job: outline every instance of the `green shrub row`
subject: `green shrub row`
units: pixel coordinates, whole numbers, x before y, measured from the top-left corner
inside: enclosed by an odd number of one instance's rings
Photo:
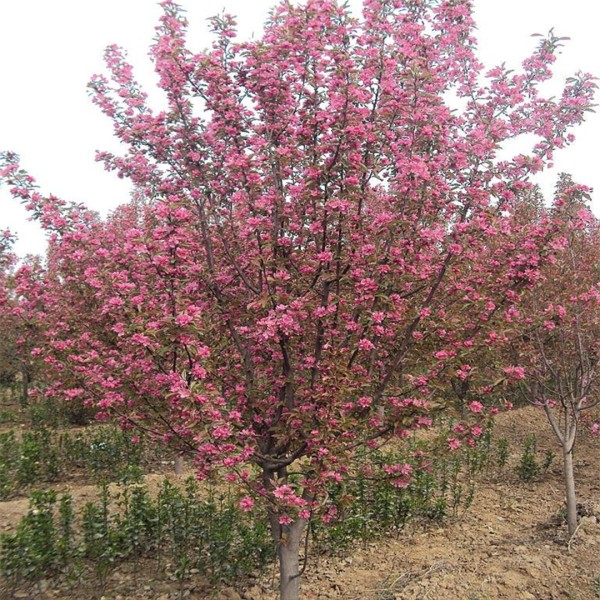
[[[154,557],[168,575],[183,582],[192,573],[201,573],[211,581],[230,581],[241,578],[271,562],[274,550],[264,513],[242,513],[236,497],[228,493],[217,494],[211,487],[204,492],[193,478],[180,488],[165,480],[154,499],[142,482],[142,471],[134,461],[122,473],[122,483],[112,493],[107,484],[101,484],[97,501],[86,503],[78,516],[74,514],[71,497],[50,491],[36,491],[31,496],[29,513],[18,523],[15,533],[0,536],[0,570],[13,589],[20,585],[59,575],[78,578],[92,574],[103,587],[108,576],[119,563]],[[443,452],[431,461],[432,453],[421,453],[422,443],[414,440],[403,451],[369,452],[359,457],[352,477],[328,487],[329,523],[314,518],[309,529],[316,552],[346,552],[356,540],[366,541],[401,529],[411,520],[441,520],[469,506],[473,500],[476,476],[484,470],[506,467],[509,444],[504,437],[492,446],[490,428],[479,439],[474,448],[466,445],[451,453]],[[126,442],[106,429],[94,431],[93,443],[80,437],[62,437],[59,446],[76,461],[95,466],[98,472],[109,470],[131,457]],[[550,466],[552,456],[548,452],[542,465],[537,463],[535,437],[526,440],[516,472],[520,479],[528,481]],[[386,465],[411,464],[412,478],[405,487],[398,487],[392,477],[381,477]],[[97,454],[98,448],[116,450],[112,460]],[[121,439],[122,455],[114,439]]]
[[[119,563],[152,557],[165,570],[181,580],[198,571],[211,581],[237,579],[273,560],[273,546],[264,519],[251,518],[240,510],[233,496],[212,492],[201,495],[199,485],[191,478],[181,489],[164,479],[156,497],[152,499],[145,484],[129,481],[121,485],[116,492],[111,492],[107,484],[100,486],[98,500],[86,502],[79,515],[74,514],[72,497],[68,495],[58,497],[54,491],[37,491],[32,494],[28,514],[21,519],[14,533],[0,536],[0,568],[11,589],[52,577],[62,576],[76,580],[93,576],[101,587],[105,586],[108,576]]]
[[[62,475],[71,474],[78,470],[93,475],[96,481],[100,479],[118,479],[122,473],[133,466],[140,466],[149,456],[149,447],[142,441],[134,444],[131,439],[131,434],[112,426],[100,426],[86,429],[80,432],[69,432],[61,433],[44,428],[35,429],[18,435],[12,430],[7,432],[0,433],[0,499],[5,499],[28,487],[55,481]]]
[[[411,519],[440,521],[451,514],[455,516],[460,507],[467,509],[472,502],[475,490],[475,476],[492,464],[494,450],[491,444],[491,428],[480,439],[475,447],[466,446],[450,454],[442,453],[436,458],[425,461],[424,456],[433,457],[436,453],[421,454],[422,443],[415,441],[402,451],[373,452],[359,459],[353,476],[329,487],[329,496],[335,517],[328,525],[315,522],[312,528],[318,545],[325,549],[344,550],[357,540],[367,541],[381,534],[401,530]],[[394,479],[379,476],[383,466],[391,464],[411,464],[412,477],[407,487],[396,487]]]

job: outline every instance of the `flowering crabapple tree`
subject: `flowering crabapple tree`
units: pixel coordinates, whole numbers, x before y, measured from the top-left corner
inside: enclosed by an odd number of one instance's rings
[[[14,381],[17,375],[20,379],[21,395],[21,405],[27,405],[29,398],[29,391],[32,380],[38,369],[37,362],[31,351],[39,342],[39,326],[34,317],[33,307],[25,295],[31,284],[35,287],[40,278],[41,268],[38,257],[29,257],[20,264],[11,249],[13,238],[9,232],[3,232],[0,244],[0,318],[3,334],[0,344],[0,371]]]
[[[578,434],[582,423],[593,421],[591,413],[600,401],[600,224],[585,205],[590,190],[584,186],[574,184],[569,177],[562,175],[557,187],[558,205],[564,216],[563,234],[559,240],[564,249],[544,265],[539,283],[529,291],[520,311],[521,336],[516,345],[519,363],[526,369],[527,377],[523,381],[531,401],[543,409],[562,449],[568,531],[571,539],[577,530],[577,502],[573,458]]]
[[[11,287],[11,282],[12,272],[16,257],[10,251],[13,242],[11,233],[8,231],[3,232],[2,244],[0,247],[0,321],[2,325],[4,333],[3,339],[0,345],[0,384],[5,385],[14,384],[18,370],[18,366],[15,359],[15,343],[12,324]]]
[[[521,298],[522,290],[526,288],[522,281],[516,286],[509,286],[503,297],[502,291],[508,282],[499,278],[493,281],[489,276],[497,277],[511,259],[511,254],[531,243],[534,222],[538,224],[538,233],[545,232],[546,240],[537,242],[537,248],[547,247],[539,254],[539,259],[549,259],[559,248],[555,240],[561,225],[556,213],[545,208],[539,189],[532,188],[512,207],[510,235],[492,236],[485,242],[485,256],[490,258],[494,267],[485,280],[480,273],[477,279],[472,279],[473,262],[455,263],[454,267],[458,290],[465,294],[456,300],[459,308],[447,314],[442,328],[436,332],[461,350],[457,352],[439,351],[433,354],[434,358],[444,357],[445,369],[439,373],[437,384],[440,392],[455,409],[455,413],[464,419],[472,410],[473,402],[484,403],[491,416],[498,412],[499,407],[511,408],[513,404],[505,399],[524,377],[524,372],[511,355],[511,343],[520,330],[513,325]],[[474,314],[480,314],[478,321],[465,326],[464,311],[475,308]],[[532,272],[530,281],[536,280],[538,276]],[[501,282],[502,288],[493,287]]]
[[[572,141],[571,127],[582,122],[596,86],[583,74],[570,79],[558,101],[541,96],[538,86],[549,78],[559,39],[544,38],[518,74],[499,67],[486,72],[476,58],[470,1],[365,0],[360,18],[331,0],[311,0],[297,7],[285,1],[274,8],[260,40],[236,43],[235,22],[229,15],[213,19],[214,45],[196,54],[187,48],[185,18],[176,4],[167,0],[151,53],[167,103],[161,111],[152,110],[121,49],[111,46],[105,51],[109,76],[96,75],[90,84],[92,99],[113,122],[116,135],[127,149],[122,156],[99,153],[107,168],[134,182],[137,200],[102,222],[87,216],[40,195],[14,155],[4,154],[3,176],[55,234],[50,249],[46,288],[50,334],[44,353],[53,393],[86,399],[105,413],[118,413],[124,425],[139,427],[193,453],[200,478],[220,473],[246,490],[241,506],[250,512],[258,501],[267,510],[280,565],[280,597],[287,600],[299,597],[300,546],[311,518],[328,519],[326,486],[351,475],[353,454],[430,424],[433,413],[445,407],[435,398],[451,372],[469,378],[468,358],[479,345],[498,339],[495,329],[539,276],[542,261],[555,252],[556,223],[550,217],[529,223],[513,219],[516,210],[535,190],[528,178],[551,162],[553,151]],[[529,152],[504,161],[495,156],[505,141],[529,133],[537,140]],[[411,482],[410,466],[398,463],[385,474],[402,487]],[[465,443],[481,430],[464,427]],[[473,414],[482,414],[483,404],[473,399]],[[453,98],[460,100],[463,111],[452,110]],[[451,448],[464,442],[452,437]]]
[[[9,269],[3,269],[1,283],[0,310],[9,335],[3,341],[9,344],[12,359],[20,368],[22,384],[22,399],[25,404],[29,396],[29,385],[34,377],[42,376],[42,364],[37,357],[40,353],[40,347],[51,342],[56,334],[49,326],[50,320],[46,310],[52,306],[52,299],[47,289],[46,271],[39,257],[29,256],[20,261],[12,254]],[[68,203],[53,196],[43,197],[36,193],[34,179],[17,166],[18,157],[10,152],[1,152],[0,157],[0,179],[10,182],[12,194],[23,201],[34,219],[38,220],[49,236],[50,248],[46,262],[51,263],[54,255],[52,249],[67,231],[76,236],[96,218],[95,213],[87,210],[80,204]]]
[[[10,282],[16,258],[12,250],[14,238],[9,229],[0,233],[0,321],[5,332],[9,332],[10,330],[8,305],[10,300]],[[11,341],[7,341],[6,337],[11,338],[10,334],[4,336],[4,340],[0,346],[0,377],[3,384],[13,380],[17,369],[14,358],[13,349],[13,345]]]

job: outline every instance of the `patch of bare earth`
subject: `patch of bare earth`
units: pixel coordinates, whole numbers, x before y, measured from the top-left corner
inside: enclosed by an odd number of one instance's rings
[[[510,442],[511,462],[500,471],[494,470],[479,483],[473,504],[466,512],[439,525],[413,525],[399,534],[367,544],[358,543],[354,551],[342,557],[312,556],[302,584],[302,599],[379,600],[485,600],[499,598],[533,600],[586,600],[600,597],[600,483],[598,477],[600,446],[597,440],[586,434],[581,435],[576,452],[576,468],[582,517],[576,537],[567,545],[565,524],[562,519],[563,497],[560,457],[555,458],[550,470],[532,483],[519,482],[514,470],[526,436],[536,434],[540,456],[548,449],[559,452],[543,413],[529,407],[501,415],[496,422],[495,438],[506,437]],[[200,578],[181,586],[168,573],[158,571],[153,560],[117,569],[111,576],[101,595],[91,583],[82,582],[75,588],[51,583],[22,597],[51,599],[99,598],[102,594],[108,600],[150,599],[167,600],[178,598],[232,600],[275,600],[275,573],[268,573],[243,585],[217,589],[208,587]],[[0,530],[11,529],[27,507],[25,499],[0,503]],[[94,493],[91,487],[69,490],[79,501]]]

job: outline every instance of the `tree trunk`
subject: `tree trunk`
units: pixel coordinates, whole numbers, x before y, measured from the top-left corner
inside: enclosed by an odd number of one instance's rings
[[[298,600],[300,587],[300,565],[299,556],[301,543],[307,524],[305,520],[297,518],[290,526],[280,525],[278,519],[277,515],[271,515],[271,526],[273,537],[277,547],[277,556],[279,563],[279,572],[280,576],[279,589],[279,596],[280,600]]]
[[[576,500],[575,483],[573,461],[573,454],[572,447],[568,452],[566,448],[563,448],[563,464],[565,484],[567,517],[567,521],[569,537],[573,536],[577,528],[577,511]]]
[[[21,370],[22,383],[21,388],[21,406],[24,407],[28,405],[29,397],[29,390],[30,378],[29,371],[25,366]]]
[[[181,476],[184,474],[184,460],[182,455],[178,454],[175,456],[175,460],[174,469],[176,475]]]

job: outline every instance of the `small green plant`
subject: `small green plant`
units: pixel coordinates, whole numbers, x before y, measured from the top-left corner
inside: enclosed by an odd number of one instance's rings
[[[122,547],[123,554],[132,558],[137,562],[142,555],[156,547],[158,541],[156,537],[157,508],[150,497],[147,488],[140,482],[128,482],[122,486],[122,490],[116,497],[116,503],[122,509],[122,514],[115,517],[115,526],[120,535],[119,543]]]
[[[113,426],[102,426],[74,435],[68,434],[62,434],[58,441],[61,454],[69,459],[71,465],[91,472],[102,479],[109,477],[118,479],[130,476],[133,468],[140,467],[145,448],[142,443],[134,444],[129,433]]]
[[[539,476],[540,472],[540,467],[537,461],[537,440],[535,435],[531,435],[525,440],[519,464],[517,465],[516,470],[518,476],[521,481],[528,482]]]
[[[58,410],[57,404],[54,400],[43,397],[38,400],[29,404],[27,408],[32,427],[37,428],[57,428],[64,423],[60,410]]]
[[[54,573],[60,565],[60,555],[57,549],[57,533],[54,515],[54,508],[56,501],[56,493],[52,491],[38,491],[31,494],[29,512],[19,523],[14,534],[5,534],[0,537],[0,568],[3,574],[15,586],[21,581],[37,581]]]
[[[492,446],[493,426],[493,422],[490,422],[485,429],[476,447],[472,450],[470,460],[473,464],[472,468],[473,472],[482,472],[489,467],[492,459]]]
[[[14,478],[14,474],[18,460],[18,445],[13,431],[0,433],[0,500],[8,498],[14,489],[15,485]]]
[[[36,428],[31,431],[24,431],[22,435],[9,431],[0,433],[0,500],[5,499],[27,487],[35,487],[42,483],[55,481],[61,474],[77,471],[94,475],[95,481],[132,481],[141,479],[145,462],[155,455],[150,447],[143,439],[133,441],[130,433],[113,426],[96,426],[77,433],[62,433],[43,427]]]
[[[24,432],[21,443],[21,453],[17,471],[17,480],[19,484],[24,486],[33,484],[39,481],[54,481],[57,477],[59,473],[58,455],[52,443],[50,431],[44,428],[29,432]]]
[[[501,437],[498,441],[496,451],[496,461],[499,468],[504,468],[508,462],[509,454],[509,443],[507,437]]]
[[[84,426],[90,423],[94,417],[95,411],[92,407],[86,406],[79,402],[73,400],[65,401],[61,401],[54,398],[41,397],[29,404],[27,408],[29,415],[30,421],[33,427],[46,427],[54,429],[67,425],[76,426]]]
[[[0,463],[0,500],[4,500],[10,496],[14,488],[12,478],[12,474],[10,468],[4,463]]]
[[[100,585],[101,590],[104,591],[108,576],[118,561],[124,554],[119,546],[119,535],[116,529],[112,526],[110,514],[110,504],[111,496],[107,484],[102,484],[100,491],[99,503],[88,502],[84,507],[82,516],[83,544],[82,554],[86,558],[90,559],[94,567],[96,577]]]
[[[544,460],[541,467],[541,471],[544,472],[544,473],[548,471],[552,464],[556,455],[553,451],[547,449],[544,456]]]
[[[58,514],[58,537],[56,543],[56,550],[59,563],[65,570],[68,576],[77,574],[79,565],[74,526],[75,518],[72,502],[72,497],[69,495],[62,495],[59,501]]]
[[[17,419],[17,417],[14,410],[8,409],[0,409],[0,425],[13,424]]]

